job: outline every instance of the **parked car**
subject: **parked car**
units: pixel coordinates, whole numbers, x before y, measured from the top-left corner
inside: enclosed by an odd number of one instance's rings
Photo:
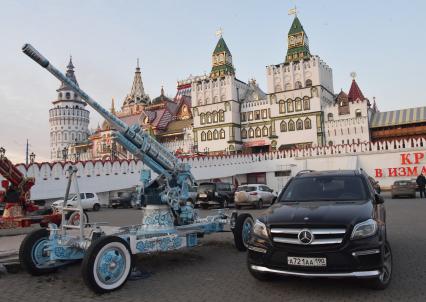
[[[415,178],[410,180],[413,184],[415,187],[416,192],[419,192],[420,191],[419,187],[417,183],[417,179]]]
[[[207,182],[205,183],[200,183],[197,189],[196,206],[199,206],[205,209],[209,208],[210,206],[217,205],[224,208],[228,207],[233,201],[234,191],[230,183],[220,182],[214,183],[216,182]]]
[[[118,207],[127,208],[132,207],[132,203],[133,197],[134,197],[132,192],[118,192],[116,197],[114,197],[110,198],[110,203],[113,209],[114,208],[120,208]]]
[[[401,180],[399,181],[395,181],[393,185],[391,187],[391,194],[392,198],[400,197],[405,196],[413,198],[417,197],[416,196],[416,188],[417,184],[412,182],[411,180]]]
[[[272,205],[276,198],[276,194],[274,194],[273,190],[265,185],[261,184],[250,184],[248,185],[242,185],[238,187],[234,195],[235,208],[238,209],[242,206],[251,206],[260,209],[266,204]]]
[[[364,172],[356,170],[338,170],[307,173],[293,177],[285,186],[274,205],[268,209],[265,216],[259,217],[253,224],[247,245],[248,269],[252,276],[263,281],[270,279],[275,275],[298,276],[313,278],[323,277],[334,278],[356,278],[365,279],[366,284],[376,289],[383,289],[388,286],[392,275],[392,257],[391,248],[386,236],[386,216],[383,197],[376,192]]]
[[[80,197],[83,209],[88,210],[99,211],[101,207],[100,204],[99,200],[96,194],[94,193],[80,193]],[[78,199],[77,200],[77,195],[75,195],[67,201],[67,206],[70,207],[77,207]],[[59,208],[63,207],[64,200],[58,200],[54,202],[51,204],[55,207],[59,207]]]

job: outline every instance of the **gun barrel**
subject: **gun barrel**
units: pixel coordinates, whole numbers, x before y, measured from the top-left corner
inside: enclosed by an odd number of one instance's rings
[[[179,161],[170,151],[142,130],[141,129],[139,134],[132,130],[128,125],[104,108],[87,94],[71,80],[63,74],[56,68],[30,44],[25,44],[22,49],[24,53],[51,73],[59,80],[67,84],[74,92],[78,93],[81,97],[88,104],[110,123],[119,132],[138,149],[152,159],[154,159],[165,169],[169,171],[175,170],[179,168]]]

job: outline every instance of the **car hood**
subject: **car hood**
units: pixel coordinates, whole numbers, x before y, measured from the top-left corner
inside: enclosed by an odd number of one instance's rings
[[[373,217],[373,205],[371,201],[351,201],[347,202],[323,201],[317,202],[300,202],[278,203],[268,209],[264,216],[260,219],[268,225],[284,225],[288,224],[309,225],[353,225],[361,221],[363,221]]]

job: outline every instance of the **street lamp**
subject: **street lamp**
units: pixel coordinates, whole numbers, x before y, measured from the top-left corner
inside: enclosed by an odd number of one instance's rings
[[[4,147],[0,147],[0,159],[2,159],[5,155],[6,149]]]
[[[33,164],[35,160],[35,158],[36,156],[34,152],[32,152],[29,157],[30,157],[30,163]]]
[[[67,159],[68,154],[68,150],[65,146],[64,149],[62,151],[63,160],[66,161]]]

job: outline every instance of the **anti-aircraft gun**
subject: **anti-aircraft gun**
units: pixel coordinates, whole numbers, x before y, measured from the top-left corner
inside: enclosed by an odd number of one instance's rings
[[[191,204],[183,202],[188,199],[188,190],[194,181],[189,165],[183,163],[168,150],[137,125],[129,126],[102,107],[56,68],[43,56],[29,44],[25,44],[22,51],[68,86],[109,122],[116,129],[115,138],[124,147],[159,176],[147,183],[144,192],[144,204],[141,224],[124,227],[103,227],[98,223],[85,224],[82,219],[78,219],[78,225],[69,224],[64,215],[60,228],[53,224],[49,224],[49,230],[41,229],[28,234],[21,245],[19,254],[22,265],[31,275],[39,275],[51,272],[60,266],[82,259],[82,276],[87,286],[99,294],[119,289],[125,283],[131,272],[133,254],[169,251],[198,245],[199,238],[206,234],[226,231],[225,225],[229,225],[233,233],[236,248],[244,252],[249,246],[250,233],[254,223],[253,218],[248,214],[229,213],[221,208],[216,215],[200,218]],[[82,218],[83,212],[80,199],[77,208],[69,208],[66,203],[72,179],[79,197],[75,166],[69,169],[69,180],[62,209],[77,211]],[[142,170],[141,176],[146,180],[143,176],[146,171]]]
[[[188,208],[191,205],[185,203],[189,196],[188,192],[190,187],[194,182],[194,178],[190,171],[190,166],[181,162],[165,147],[157,141],[147,132],[143,130],[140,126],[136,124],[129,126],[105,109],[87,94],[71,80],[54,67],[48,60],[29,44],[25,44],[22,51],[26,54],[73,90],[116,129],[114,135],[116,140],[126,149],[158,175],[158,176],[146,186],[144,200],[147,205],[155,205],[168,204],[172,211],[174,218],[176,224],[187,224],[193,221],[192,211]]]

